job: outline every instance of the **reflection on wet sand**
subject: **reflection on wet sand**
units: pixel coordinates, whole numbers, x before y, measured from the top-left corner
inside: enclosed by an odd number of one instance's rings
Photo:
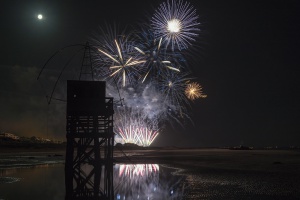
[[[8,168],[0,169],[0,184],[3,183],[12,183],[16,182],[21,181],[21,178],[15,177],[13,176],[16,174],[17,174],[25,168],[16,167],[18,168],[13,167],[15,168]],[[36,165],[29,167],[25,167],[28,169],[48,168],[50,164],[39,164],[41,165]]]
[[[184,188],[181,181],[177,181],[183,179],[178,176],[173,174],[175,170],[166,166],[155,164],[119,164],[114,166],[114,171],[115,199],[119,200],[124,199],[182,199]]]
[[[292,151],[260,151],[256,150],[246,151],[212,150],[166,150],[162,151],[146,151],[132,152],[130,159],[126,158],[122,159],[117,158],[118,164],[113,165],[115,200],[141,199],[146,199],[166,200],[171,199],[194,200],[205,199],[209,200],[222,199],[300,199],[300,152]],[[47,159],[41,156],[29,155],[36,158],[32,159],[12,155],[6,156],[1,155],[0,161],[5,167],[0,168],[0,199],[9,200],[27,199],[36,200],[65,200],[64,170],[64,164],[57,158],[57,164],[34,165],[31,163],[47,163],[48,159],[55,159],[46,155]],[[21,167],[16,159],[20,159],[23,162],[31,165],[25,167],[23,164]],[[7,161],[13,165],[11,166],[7,165]],[[143,164],[131,164],[133,163],[145,163]],[[40,162],[35,162],[37,158]]]
[[[27,167],[9,168],[4,168],[0,169],[1,175],[0,180],[0,199],[7,200],[17,200],[21,199],[40,200],[40,199],[47,200],[63,200],[65,195],[64,180],[64,164],[46,164],[44,165],[39,165]]]

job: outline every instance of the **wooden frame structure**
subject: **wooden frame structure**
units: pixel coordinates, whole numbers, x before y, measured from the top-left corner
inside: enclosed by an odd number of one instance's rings
[[[68,81],[67,86],[67,112],[66,121],[67,119],[66,130],[67,144],[66,153],[65,174],[66,200],[110,200],[114,198],[113,183],[113,147],[114,143],[113,122],[113,98],[109,98],[105,97],[105,82],[97,81]]]

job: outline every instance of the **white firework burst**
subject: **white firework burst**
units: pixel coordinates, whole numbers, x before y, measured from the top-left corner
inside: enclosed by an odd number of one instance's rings
[[[152,78],[156,78],[159,73],[166,70],[172,70],[180,73],[180,69],[173,66],[173,61],[174,63],[175,58],[179,58],[181,55],[177,52],[172,51],[168,51],[163,45],[162,47],[162,38],[156,39],[154,34],[152,30],[149,26],[142,27],[142,31],[136,34],[137,41],[136,44],[135,48],[142,59],[146,61],[144,65],[145,71],[144,76],[143,74],[142,82],[144,82],[145,81],[147,77],[151,76]]]
[[[119,108],[117,113],[116,122],[116,128],[115,130],[120,137],[122,138],[125,143],[131,143],[138,144],[136,145],[147,147],[145,146],[150,146],[151,144],[159,134],[157,127],[157,121],[155,120],[150,120],[140,111],[142,110],[133,109]]]
[[[140,71],[141,69],[140,64],[142,64],[146,61],[139,59],[138,55],[133,53],[134,49],[132,44],[133,42],[130,37],[130,33],[128,37],[124,31],[117,35],[117,30],[112,29],[114,28],[107,27],[106,30],[101,28],[101,35],[97,36],[93,39],[95,41],[97,50],[100,54],[100,58],[98,62],[101,70],[101,76],[106,77],[106,79],[112,78],[122,85],[124,87],[130,83],[132,83],[137,80],[140,76]]]
[[[191,4],[182,0],[169,0],[166,2],[162,3],[156,11],[151,21],[152,26],[155,32],[156,38],[163,38],[164,41],[167,47],[170,44],[173,51],[176,47],[180,50],[188,48],[192,41],[194,41],[200,30],[199,27],[200,23],[197,21],[199,17],[196,13],[196,11]]]

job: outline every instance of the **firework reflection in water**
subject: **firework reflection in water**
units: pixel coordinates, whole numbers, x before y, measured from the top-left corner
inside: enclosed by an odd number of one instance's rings
[[[157,164],[116,164],[115,167],[115,174],[114,178],[115,186],[115,195],[117,199],[143,199],[147,200],[158,199],[182,199],[183,194],[184,190],[182,178],[171,174],[171,169],[163,168],[164,170]]]

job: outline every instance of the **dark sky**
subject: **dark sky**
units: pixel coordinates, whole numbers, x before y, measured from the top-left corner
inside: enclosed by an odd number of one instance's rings
[[[184,129],[168,129],[159,135],[153,145],[202,146],[227,146],[243,144],[253,146],[300,146],[300,93],[299,69],[300,23],[299,4],[297,0],[279,1],[266,0],[262,1],[252,1],[195,0],[189,1],[197,10],[202,31],[197,43],[197,48],[189,57],[193,72],[203,86],[208,98],[196,101],[192,105],[191,115],[195,125],[190,124]],[[1,3],[0,14],[1,25],[0,36],[1,40],[0,79],[0,131],[6,131],[29,136],[35,135],[56,138],[65,138],[64,125],[64,112],[63,107],[52,105],[48,107],[43,90],[36,79],[39,71],[53,53],[66,45],[84,43],[105,21],[131,25],[136,23],[146,18],[145,14],[151,14],[162,1],[58,1],[21,1],[12,0]],[[38,13],[44,14],[44,20],[38,21],[36,17]],[[59,117],[51,117],[54,112],[60,112]]]

